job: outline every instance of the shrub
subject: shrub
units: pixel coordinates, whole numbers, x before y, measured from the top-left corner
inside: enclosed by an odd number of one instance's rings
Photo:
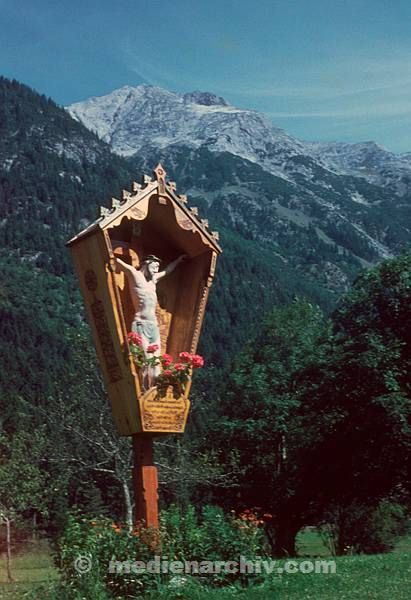
[[[159,542],[156,533],[149,530],[130,531],[105,519],[91,520],[78,518],[70,516],[65,530],[58,543],[57,558],[58,565],[61,571],[63,584],[77,592],[84,592],[84,597],[91,598],[129,597],[133,597],[154,587],[157,583],[155,574],[147,573],[138,574],[132,570],[128,572],[111,572],[110,561],[133,562],[137,560],[147,562],[153,558],[155,545]]]
[[[162,513],[162,524],[161,533],[164,547],[169,555],[177,560],[198,561],[238,561],[242,555],[245,559],[252,559],[264,553],[265,537],[260,521],[253,512],[248,511],[237,517],[233,512],[227,517],[221,508],[213,506],[205,506],[199,515],[192,506],[183,512],[175,505]],[[215,582],[225,581],[229,580],[229,575],[222,573],[213,577]]]
[[[407,532],[409,521],[409,516],[405,508],[401,504],[387,500],[382,500],[377,506],[372,507],[357,503],[353,503],[346,507],[337,509],[329,517],[327,526],[323,530],[327,530],[331,538],[330,548],[335,547],[337,554],[354,553],[364,553],[368,554],[389,552],[393,549],[398,538]]]
[[[366,528],[363,528],[362,534],[356,545],[359,550],[365,553],[382,553],[392,551],[397,540],[407,532],[409,517],[405,508],[400,504],[384,500],[378,506],[369,516],[366,522]]]
[[[136,598],[167,587],[170,598],[177,597],[206,579],[208,584],[221,585],[239,578],[241,574],[227,573],[201,574],[201,561],[239,561],[241,556],[249,560],[261,555],[264,544],[264,534],[261,527],[261,521],[249,510],[239,517],[232,514],[226,516],[220,508],[207,506],[198,514],[191,505],[185,511],[173,506],[162,512],[160,532],[140,528],[132,532],[105,519],[91,520],[70,516],[65,530],[58,543],[57,561],[60,568],[64,587],[83,597],[92,598]],[[149,562],[154,560],[179,561],[188,561],[200,567],[198,576],[187,574],[177,577],[173,573],[141,572],[135,569],[135,561]],[[121,562],[130,565],[129,571],[115,572],[118,568],[111,561]]]

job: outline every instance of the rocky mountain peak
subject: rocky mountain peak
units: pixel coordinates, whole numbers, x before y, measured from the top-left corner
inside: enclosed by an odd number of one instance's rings
[[[349,175],[362,178],[370,183],[389,188],[402,196],[406,195],[411,187],[411,164],[409,155],[398,155],[389,151],[372,141],[353,143],[316,143],[304,142],[276,127],[267,117],[256,111],[237,108],[231,105],[223,98],[209,91],[194,91],[183,94],[173,92],[151,85],[144,84],[135,87],[124,86],[108,95],[79,102],[68,107],[70,114],[111,145],[115,152],[124,156],[132,156],[148,147],[162,149],[182,144],[191,148],[205,147],[212,152],[228,152],[257,164],[269,173],[288,181],[312,180],[319,177],[319,169],[342,175]]]
[[[188,103],[192,103],[207,106],[229,106],[229,103],[223,98],[212,93],[208,92],[196,91],[184,94],[183,97],[184,102]]]

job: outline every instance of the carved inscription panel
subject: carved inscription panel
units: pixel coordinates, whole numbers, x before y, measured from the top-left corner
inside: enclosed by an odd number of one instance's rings
[[[140,403],[142,423],[143,431],[152,432],[166,432],[183,433],[189,409],[189,400],[183,396],[175,397],[173,393],[172,387],[169,387],[165,395],[159,396],[157,389],[151,389],[141,398]]]

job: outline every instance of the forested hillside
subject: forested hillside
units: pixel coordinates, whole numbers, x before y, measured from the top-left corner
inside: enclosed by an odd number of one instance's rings
[[[80,125],[68,118],[64,112],[51,101],[16,82],[0,79],[0,161],[1,165],[0,180],[0,246],[1,293],[0,304],[1,405],[3,420],[16,417],[16,398],[22,398],[31,403],[46,403],[57,392],[63,372],[75,368],[69,336],[79,331],[85,332],[79,295],[72,271],[70,257],[64,245],[66,239],[95,214],[97,201],[108,199],[109,194],[131,178],[131,171],[125,163],[111,154],[110,150]]]

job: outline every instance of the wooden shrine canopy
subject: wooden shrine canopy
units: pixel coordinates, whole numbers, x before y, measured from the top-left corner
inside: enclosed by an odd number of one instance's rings
[[[169,398],[168,410],[153,409],[153,396],[144,392],[128,346],[127,334],[131,329],[134,312],[125,275],[116,267],[116,255],[138,269],[144,256],[153,255],[159,257],[165,267],[183,253],[188,257],[175,271],[160,281],[157,288],[158,302],[156,314],[161,336],[161,350],[177,358],[181,351],[196,352],[209,290],[214,276],[217,256],[221,253],[217,233],[209,230],[207,221],[199,218],[197,208],[189,208],[186,196],[176,194],[176,184],[166,181],[166,172],[160,164],[154,171],[154,178],[144,176],[142,184],[133,182],[131,191],[123,190],[121,201],[113,198],[111,208],[100,208],[100,217],[67,243],[71,250],[88,314],[99,359],[117,427],[121,435],[130,435],[143,432],[158,433],[183,432],[186,423],[189,405],[187,388],[184,404],[179,407]]]

